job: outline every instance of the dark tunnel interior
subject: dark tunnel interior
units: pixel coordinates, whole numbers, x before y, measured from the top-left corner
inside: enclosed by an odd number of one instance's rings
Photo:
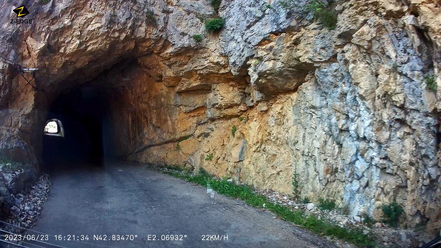
[[[111,130],[110,123],[108,116],[109,108],[108,100],[98,87],[85,85],[71,90],[65,94],[61,94],[51,105],[46,120],[57,119],[61,121],[64,129],[64,137],[60,137],[43,135],[43,150],[42,159],[43,165],[42,169],[48,172],[56,171],[59,169],[71,169],[89,167],[99,168],[103,166],[105,160],[113,157],[114,151],[112,144]]]

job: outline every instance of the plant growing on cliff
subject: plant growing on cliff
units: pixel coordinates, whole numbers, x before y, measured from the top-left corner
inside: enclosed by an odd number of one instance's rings
[[[222,2],[222,0],[210,0],[210,3],[213,8],[216,14],[217,12],[218,14],[220,6]]]
[[[262,7],[265,9],[263,10],[272,9],[273,9],[272,5],[269,3],[264,3]]]
[[[426,79],[426,83],[428,88],[435,92],[437,91],[437,86],[436,81],[434,76],[427,76]]]
[[[233,136],[234,136],[237,130],[236,126],[234,124],[232,127],[232,131],[231,131]]]
[[[336,28],[337,20],[337,15],[334,11],[327,8],[327,3],[322,0],[313,0],[311,4],[307,6],[308,10],[312,11],[316,20],[320,20],[323,24],[326,27],[331,30],[332,30]]]
[[[213,155],[214,157],[213,153],[209,154],[208,154],[205,159],[207,161],[212,161],[213,159]]]
[[[376,222],[373,218],[371,218],[368,214],[364,213],[363,216],[363,223],[367,225],[368,227],[372,227]]]
[[[157,24],[157,20],[155,15],[153,11],[152,10],[148,10],[146,16],[147,20],[152,24],[156,25]]]
[[[395,202],[392,203],[388,205],[382,205],[381,209],[382,209],[384,215],[383,222],[390,224],[393,227],[397,227],[399,223],[399,219],[401,215],[403,212],[403,208]]]
[[[291,8],[295,0],[280,0],[279,3],[282,8],[287,9]]]
[[[193,35],[193,39],[198,43],[202,41],[203,39],[202,35],[198,34],[197,35]]]
[[[48,3],[52,0],[41,0],[41,2],[43,5]]]
[[[330,210],[330,211],[335,209],[336,208],[336,204],[334,200],[320,198],[319,200],[319,204],[318,207],[323,210]]]
[[[180,139],[179,139],[176,145],[175,150],[178,151],[180,150],[180,142],[187,140],[192,136],[190,135],[184,137]]]
[[[0,156],[0,170],[5,171],[15,171],[20,170],[23,166],[23,164],[19,163],[18,163],[14,161],[10,158],[5,156]]]
[[[295,198],[296,199],[300,199],[300,194],[299,185],[298,176],[296,168],[295,168],[293,176],[293,180],[292,184],[293,188],[293,194]]]
[[[220,31],[224,26],[225,22],[225,20],[224,19],[219,17],[220,18],[216,18],[208,19],[206,22],[205,27],[208,32],[212,33]]]

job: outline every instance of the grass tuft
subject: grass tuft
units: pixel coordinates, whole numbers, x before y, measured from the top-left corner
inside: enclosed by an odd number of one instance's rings
[[[193,39],[198,43],[200,43],[203,39],[202,35],[198,34],[197,35],[193,35]]]
[[[231,130],[233,137],[237,131],[237,128],[234,124],[232,127],[232,132]]]
[[[320,198],[319,200],[319,204],[318,207],[323,210],[331,210],[329,211],[336,209],[336,205],[335,201],[331,200],[325,199]]]
[[[437,84],[434,76],[427,76],[426,79],[426,83],[428,88],[435,92],[437,91]]]

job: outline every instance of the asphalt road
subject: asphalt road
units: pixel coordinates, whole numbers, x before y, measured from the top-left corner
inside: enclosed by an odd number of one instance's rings
[[[219,195],[212,199],[205,188],[161,173],[152,169],[130,164],[112,162],[101,169],[85,168],[78,168],[63,170],[53,174],[51,196],[45,204],[44,209],[33,230],[43,233],[50,234],[48,242],[64,247],[189,247],[193,248],[202,247],[300,247],[336,247],[318,237],[287,222],[277,219],[274,214],[247,206],[244,202]],[[133,238],[133,241],[112,241],[112,238],[119,238],[111,235],[124,235],[124,239]],[[171,240],[171,235],[178,235],[179,241]],[[62,240],[56,242],[55,235]],[[87,236],[90,240],[81,240]],[[209,241],[218,238],[222,240]],[[103,240],[92,240],[95,238]]]

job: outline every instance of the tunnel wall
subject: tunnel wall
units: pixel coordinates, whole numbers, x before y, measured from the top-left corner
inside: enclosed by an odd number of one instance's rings
[[[27,65],[42,68],[28,78],[45,92],[36,90],[18,75],[8,72],[1,82],[8,103],[1,112],[3,118],[0,149],[4,153],[35,165],[40,154],[43,129],[50,103],[64,90],[89,82],[109,92],[116,100],[111,102],[110,122],[114,124],[116,153],[132,161],[165,165],[178,165],[196,169],[201,167],[217,176],[224,176],[262,188],[269,188],[283,192],[291,192],[294,172],[298,173],[302,197],[335,199],[341,206],[349,206],[352,215],[366,213],[379,219],[380,206],[396,201],[406,207],[402,225],[412,227],[422,224],[434,227],[440,219],[441,200],[438,134],[439,130],[440,88],[428,87],[430,82],[440,85],[440,1],[337,1],[332,7],[338,14],[337,28],[329,30],[302,9],[307,3],[302,1],[288,10],[274,0],[272,9],[263,9],[263,1],[224,1],[219,12],[226,21],[224,29],[218,34],[204,33],[204,23],[197,17],[214,12],[207,2],[157,1],[140,6],[126,0],[110,5],[103,1],[78,0],[67,3],[53,3],[39,7],[38,2],[30,5],[39,21],[18,31],[9,26],[2,28],[1,39],[19,45],[0,47],[2,53]],[[137,63],[111,67],[128,58],[133,58]],[[196,34],[204,34],[200,44],[192,38]],[[156,20],[149,19],[148,11],[153,11]]]

